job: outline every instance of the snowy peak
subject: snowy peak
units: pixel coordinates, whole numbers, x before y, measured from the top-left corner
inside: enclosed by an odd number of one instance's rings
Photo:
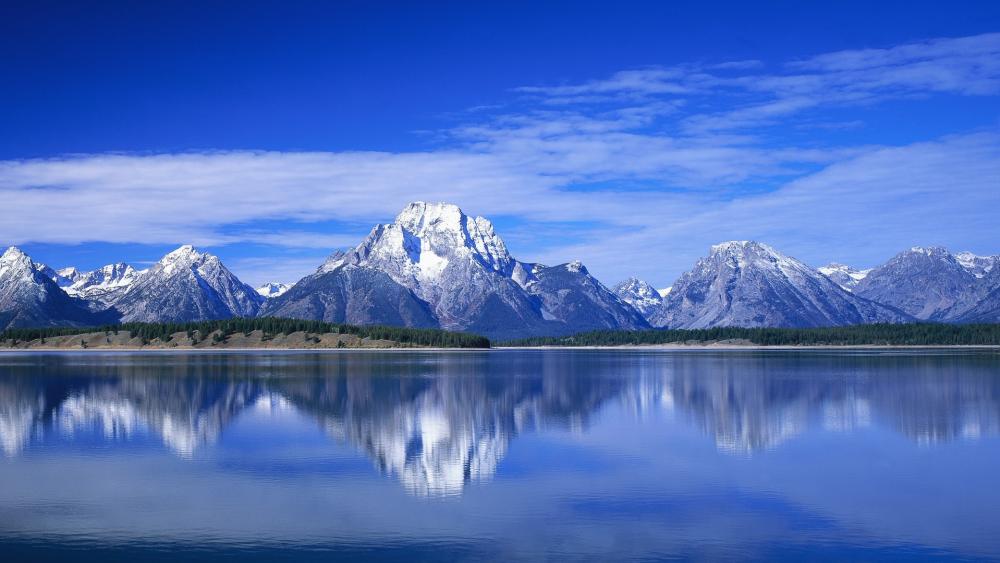
[[[33,268],[33,263],[31,260],[25,253],[15,246],[10,246],[0,257],[0,272],[6,269],[19,268],[26,266],[26,265]]]
[[[635,277],[631,277],[615,285],[612,290],[620,299],[634,308],[646,318],[662,304],[663,300],[663,296],[650,284]]]
[[[394,223],[419,236],[430,230],[459,232],[463,227],[467,217],[457,205],[445,203],[412,202],[397,215]]]
[[[213,255],[200,253],[192,245],[183,245],[162,257],[158,264],[165,267],[170,265],[191,264],[197,263],[212,258],[216,258]]]
[[[115,264],[111,264],[90,272],[82,273],[77,273],[76,281],[65,289],[68,294],[100,302],[105,304],[116,295],[125,291],[135,283],[145,271],[138,271],[128,264],[123,262]]]
[[[1000,262],[1000,256],[980,256],[968,251],[964,251],[954,255],[957,262],[977,278],[982,278],[987,274],[992,271],[997,262]]]
[[[769,245],[753,241],[729,241],[711,246],[709,257],[699,260],[695,267],[697,271],[705,272],[722,268],[728,268],[738,273],[748,269],[752,272],[768,270],[786,278],[800,280],[817,276],[814,270],[803,263],[778,251]]]
[[[184,245],[166,255],[145,273],[131,272],[134,280],[127,290],[117,294],[111,302],[122,314],[122,321],[155,322],[169,322],[228,318],[236,316],[253,316],[264,299],[252,288],[243,283],[223,265],[219,258],[211,254],[199,252],[190,245]],[[123,275],[128,271],[118,268]]]
[[[33,278],[37,271],[38,267],[31,259],[28,255],[15,246],[10,246],[0,258],[0,277],[4,277],[10,279],[17,278],[26,281]]]
[[[853,291],[853,288],[871,272],[871,269],[861,270],[839,263],[831,263],[826,266],[818,268],[818,271],[836,283],[847,291]]]
[[[266,298],[273,298],[281,296],[291,288],[290,284],[279,283],[275,282],[268,282],[256,288],[256,292],[260,295]]]
[[[484,265],[496,271],[508,271],[513,262],[502,239],[496,234],[491,222],[484,217],[468,217],[457,205],[445,203],[435,203],[415,202],[408,205],[397,217],[393,225],[413,237],[409,242],[419,243],[418,256],[429,250],[437,256],[446,255],[451,248],[461,248],[468,249],[474,257]]]

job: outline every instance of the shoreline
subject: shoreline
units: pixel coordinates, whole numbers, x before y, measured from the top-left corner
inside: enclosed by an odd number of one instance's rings
[[[653,344],[649,345],[580,346],[541,346],[507,347],[500,346],[492,349],[515,350],[634,350],[638,351],[649,350],[695,350],[718,351],[764,350],[853,350],[914,349],[961,349],[994,350],[1000,351],[1000,345],[873,345],[772,345],[706,344],[702,345],[692,344]]]
[[[96,353],[119,352],[127,353],[144,352],[162,353],[293,352],[312,352],[316,353],[339,352],[479,352],[502,351],[612,350],[619,351],[715,351],[727,352],[748,351],[802,351],[859,350],[965,350],[1000,351],[1000,345],[802,345],[674,344],[657,344],[653,345],[583,346],[499,346],[488,348],[406,347],[343,347],[339,348],[307,347],[222,347],[215,348],[193,347],[95,347],[89,348],[51,347],[0,348],[0,355],[7,353]]]

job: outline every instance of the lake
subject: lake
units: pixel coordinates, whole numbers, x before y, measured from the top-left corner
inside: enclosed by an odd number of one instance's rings
[[[1000,559],[1000,354],[994,351],[735,351],[499,350],[479,352],[0,353],[0,560],[150,561],[163,560],[448,560],[527,560],[796,559],[827,560]]]

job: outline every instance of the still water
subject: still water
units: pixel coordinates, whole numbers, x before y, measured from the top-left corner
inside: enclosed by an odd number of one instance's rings
[[[0,560],[401,560],[620,560],[700,559],[1000,559],[1000,356],[995,352],[804,351],[800,352],[572,351],[251,353],[88,353],[0,354]]]

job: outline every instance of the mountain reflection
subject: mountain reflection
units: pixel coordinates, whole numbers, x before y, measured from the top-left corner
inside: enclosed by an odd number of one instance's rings
[[[585,430],[593,416],[615,405],[628,417],[666,411],[708,433],[722,452],[750,452],[776,446],[811,429],[846,433],[872,426],[886,427],[921,444],[1000,434],[1000,378],[995,377],[995,358],[987,355],[742,354],[547,353],[410,354],[117,356],[104,359],[80,356],[19,357],[3,366],[0,379],[0,446],[6,456],[17,456],[31,444],[54,438],[71,439],[90,431],[112,442],[143,433],[156,437],[183,458],[218,440],[232,421],[255,406],[266,412],[295,411],[317,422],[327,435],[366,454],[380,471],[397,479],[413,494],[434,496],[459,494],[468,483],[491,479],[515,436],[555,428]]]

